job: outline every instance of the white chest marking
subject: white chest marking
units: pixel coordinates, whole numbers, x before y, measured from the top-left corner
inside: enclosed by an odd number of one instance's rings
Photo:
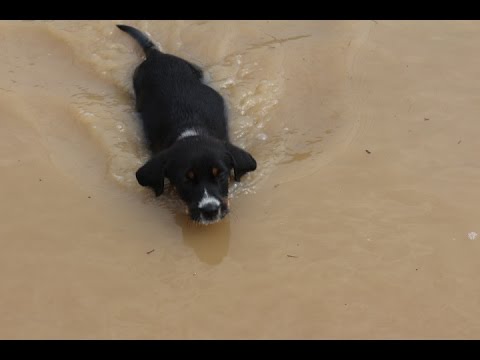
[[[178,140],[188,137],[194,136],[198,136],[200,134],[194,129],[186,129],[188,130],[184,130],[177,139]]]

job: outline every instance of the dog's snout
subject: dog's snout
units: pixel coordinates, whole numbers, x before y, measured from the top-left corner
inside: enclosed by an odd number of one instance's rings
[[[227,215],[229,211],[227,206],[225,202],[213,196],[211,196],[205,189],[204,196],[199,203],[195,206],[190,208],[189,213],[190,216],[194,221],[205,225],[214,223],[219,221]]]
[[[215,203],[209,203],[205,205],[204,205],[200,210],[203,216],[208,219],[213,219],[217,217],[219,213],[220,209],[220,205]]]

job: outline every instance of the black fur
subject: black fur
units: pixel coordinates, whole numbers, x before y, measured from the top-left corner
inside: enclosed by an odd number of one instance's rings
[[[249,153],[232,144],[229,139],[228,126],[224,101],[221,95],[203,82],[203,72],[199,67],[173,55],[162,53],[147,36],[135,28],[124,25],[116,25],[122,30],[134,38],[144,50],[146,58],[135,70],[133,79],[137,110],[141,116],[145,134],[152,157],[136,174],[139,184],[153,189],[158,197],[164,191],[164,178],[168,178],[188,207],[190,216],[193,220],[205,223],[217,221],[227,214],[228,181],[231,169],[233,169],[235,180],[239,181],[244,174],[256,170],[256,161]],[[199,136],[190,136],[179,139],[183,132],[190,129],[195,131]],[[199,204],[205,197],[207,193],[209,197],[208,205],[199,209]],[[217,201],[211,198],[218,200],[218,212],[215,214]]]

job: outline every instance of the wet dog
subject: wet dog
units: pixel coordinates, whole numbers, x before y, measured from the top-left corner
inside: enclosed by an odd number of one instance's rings
[[[197,66],[179,57],[161,52],[147,36],[136,28],[124,25],[116,25],[119,29],[125,32],[138,42],[143,49],[146,58],[136,69],[133,76],[133,82],[136,100],[136,109],[141,117],[146,138],[152,157],[135,174],[140,185],[150,187],[158,197],[164,190],[164,178],[168,179],[187,206],[188,212],[193,221],[203,224],[210,224],[220,220],[228,214],[228,188],[231,169],[237,182],[243,175],[256,169],[256,161],[249,153],[231,143],[229,139],[227,114],[224,100],[220,94],[203,82],[203,71]]]

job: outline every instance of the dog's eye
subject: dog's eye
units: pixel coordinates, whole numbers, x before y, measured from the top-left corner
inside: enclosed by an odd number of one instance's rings
[[[195,179],[195,174],[194,172],[190,170],[190,171],[187,172],[186,177],[189,181],[194,181]]]
[[[222,169],[217,168],[213,168],[212,171],[212,179],[215,181],[222,182],[224,181],[228,178],[229,172]]]
[[[223,180],[228,174],[227,172],[221,169],[214,167],[211,171],[213,178],[219,180]]]

